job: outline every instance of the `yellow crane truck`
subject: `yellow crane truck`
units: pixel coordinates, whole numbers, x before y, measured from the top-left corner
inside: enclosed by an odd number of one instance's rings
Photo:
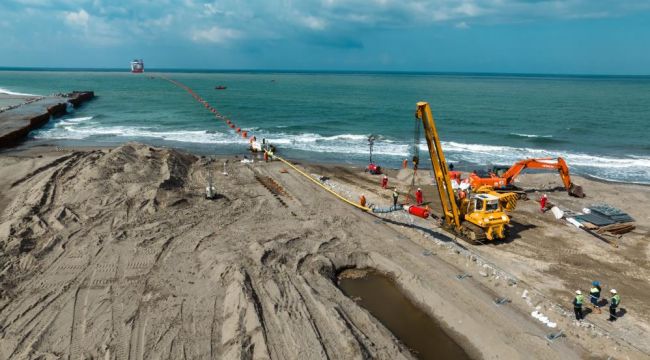
[[[415,116],[423,125],[427,144],[443,213],[443,225],[457,234],[475,244],[483,240],[503,239],[507,237],[507,229],[510,219],[505,210],[514,210],[518,196],[514,193],[498,193],[489,187],[484,187],[474,190],[468,189],[467,193],[463,191],[455,191],[452,186],[447,163],[442,148],[430,107],[427,102],[418,102]]]

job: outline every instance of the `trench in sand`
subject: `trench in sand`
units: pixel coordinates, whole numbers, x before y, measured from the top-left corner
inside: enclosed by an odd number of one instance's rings
[[[348,269],[340,272],[337,277],[338,285],[345,295],[367,310],[385,326],[398,339],[407,346],[418,359],[471,359],[461,346],[457,343],[447,334],[439,323],[405,296],[393,280],[379,271],[372,269]]]

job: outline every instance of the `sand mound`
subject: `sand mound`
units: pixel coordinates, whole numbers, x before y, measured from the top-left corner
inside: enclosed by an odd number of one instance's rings
[[[412,353],[379,322],[336,288],[335,277],[340,269],[372,267],[392,275],[408,295],[441,321],[467,336],[458,338],[464,348],[479,349],[485,358],[579,358],[579,352],[561,342],[549,347],[542,331],[510,307],[495,308],[492,292],[469,280],[457,281],[458,268],[435,256],[423,256],[423,247],[433,249],[420,230],[432,227],[428,224],[410,227],[387,218],[385,222],[343,204],[294,172],[282,172],[283,163],[229,163],[227,176],[221,175],[223,165],[170,149],[158,149],[139,144],[128,144],[112,150],[62,153],[43,159],[22,159],[3,162],[23,171],[0,178],[0,187],[10,192],[0,218],[0,358],[68,358],[143,359],[147,358],[278,359],[412,359]],[[209,169],[219,196],[209,201],[203,196]],[[465,263],[461,271],[470,271]]]

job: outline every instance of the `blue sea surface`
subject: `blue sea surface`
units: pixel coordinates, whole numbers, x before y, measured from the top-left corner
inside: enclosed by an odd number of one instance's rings
[[[187,85],[242,128],[277,145],[282,154],[290,158],[318,162],[336,162],[362,165],[368,162],[367,136],[373,134],[378,137],[374,149],[374,160],[382,165],[395,167],[416,150],[426,158],[426,145],[414,139],[414,112],[417,101],[427,101],[431,104],[447,159],[466,169],[495,164],[509,164],[527,157],[565,157],[573,172],[616,181],[650,183],[650,77],[563,76],[488,74],[225,72],[190,72],[176,71],[163,74]],[[140,74],[111,71],[18,71],[0,71],[0,92],[17,92],[43,95],[74,90],[94,90],[98,98],[71,113],[30,134],[32,141],[68,146],[94,146],[115,145],[134,140],[162,146],[178,147],[205,154],[244,153],[246,142],[181,89],[157,77],[155,72]],[[214,90],[217,85],[227,86],[227,90]]]

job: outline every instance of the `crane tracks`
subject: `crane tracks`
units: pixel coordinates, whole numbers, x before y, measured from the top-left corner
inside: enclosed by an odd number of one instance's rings
[[[255,173],[255,179],[273,195],[283,207],[288,208],[288,204],[284,201],[283,197],[287,198],[292,199],[291,195],[278,183],[271,177],[267,176],[263,176]]]

